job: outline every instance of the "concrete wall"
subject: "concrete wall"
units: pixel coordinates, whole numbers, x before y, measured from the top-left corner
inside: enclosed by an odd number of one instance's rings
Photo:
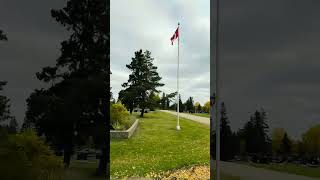
[[[111,130],[110,132],[110,136],[111,138],[122,139],[127,139],[131,137],[135,131],[139,123],[139,119],[136,119],[136,120],[131,127],[127,130],[119,131],[121,130]]]

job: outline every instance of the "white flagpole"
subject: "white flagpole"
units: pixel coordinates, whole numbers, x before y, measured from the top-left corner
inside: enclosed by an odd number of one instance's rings
[[[177,71],[177,128],[176,126],[177,130],[180,130],[179,117],[179,97],[180,99],[179,94],[179,46],[180,34],[179,29],[180,31],[179,27],[180,23],[178,23],[178,56]]]
[[[220,128],[219,109],[219,95],[218,86],[219,79],[218,79],[219,59],[219,29],[220,21],[219,17],[220,13],[220,5],[219,0],[217,0],[216,5],[216,29],[216,50],[215,55],[216,55],[215,74],[215,110],[216,130],[216,180],[220,180],[220,136]]]

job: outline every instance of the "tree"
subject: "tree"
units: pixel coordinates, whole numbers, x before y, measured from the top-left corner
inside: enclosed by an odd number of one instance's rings
[[[0,30],[0,41],[7,41],[8,40],[6,35],[4,34],[3,30]]]
[[[150,109],[151,110],[155,110],[156,108],[160,108],[160,102],[161,100],[159,94],[154,92],[151,92],[148,98],[149,100],[148,106]]]
[[[183,104],[181,99],[181,95],[179,93],[179,112],[183,112],[185,108],[185,104]],[[176,107],[176,109],[177,109],[177,108]]]
[[[157,67],[153,65],[153,60],[154,60],[151,56],[151,52],[147,50],[145,51],[140,50],[135,52],[135,56],[132,59],[131,63],[125,66],[132,72],[129,76],[128,82],[122,84],[122,87],[127,88],[124,90],[136,95],[134,99],[136,103],[142,110],[140,116],[143,118],[144,110],[150,102],[149,96],[153,92],[160,92],[156,88],[165,85],[160,82],[161,78],[157,71]]]
[[[64,8],[57,10],[51,10],[51,16],[69,31],[69,39],[61,42],[61,54],[54,67],[44,67],[41,72],[36,73],[38,79],[51,84],[51,88],[45,89],[35,90],[27,100],[28,108],[26,115],[26,121],[29,123],[34,123],[39,133],[44,133],[49,141],[53,142],[64,149],[64,162],[67,167],[69,163],[73,147],[78,138],[93,135],[96,147],[101,149],[102,153],[97,170],[97,174],[109,176],[107,173],[107,166],[109,166],[109,152],[105,142],[109,139],[109,134],[106,130],[110,115],[108,105],[111,96],[109,84],[110,80],[109,63],[109,11],[108,2],[103,0],[69,0]]]
[[[167,102],[166,95],[163,91],[162,96],[160,100],[160,105],[162,110],[166,109],[167,107]]]
[[[14,134],[18,132],[18,124],[15,118],[13,117],[12,117],[9,123],[9,133],[10,133]]]
[[[193,97],[189,97],[185,104],[185,106],[186,110],[190,113],[193,113],[194,111],[194,104]]]
[[[160,99],[160,103],[161,109],[168,109],[170,108],[170,104],[176,96],[177,94],[177,92],[172,93],[168,94],[165,94],[163,91],[162,97]]]
[[[5,121],[11,118],[10,113],[10,108],[9,101],[10,101],[6,96],[0,95],[0,122],[3,121]],[[0,41],[7,41],[7,37],[1,29],[0,32]],[[3,91],[3,87],[8,83],[5,81],[0,81],[0,92]]]
[[[223,102],[221,103],[220,118],[220,142],[223,142],[219,145],[221,145],[221,160],[225,160],[224,161],[233,159],[235,154],[236,154],[237,150],[236,146],[238,146],[237,142],[236,141],[236,136],[232,131],[230,127],[226,110],[225,103]],[[213,144],[212,148],[214,149],[216,141],[216,134],[214,133],[213,137],[210,139],[213,139]]]
[[[137,95],[136,91],[133,90],[133,89],[129,87],[130,88],[124,89],[126,90],[121,90],[119,93],[118,99],[125,105],[128,110],[129,108],[130,114],[132,114],[133,110],[137,104]]]
[[[320,125],[316,125],[307,130],[302,136],[302,141],[303,145],[305,148],[306,155],[310,157],[315,157],[315,156],[319,157],[320,155],[320,140],[319,142],[320,136]]]
[[[268,126],[266,123],[266,114],[264,110],[263,109],[260,111],[256,110],[253,115],[250,116],[250,121],[247,122],[244,126],[244,128],[239,131],[241,138],[245,140],[246,147],[246,151],[249,153],[259,153],[264,154],[268,153],[272,150],[271,147],[271,141],[269,137],[268,136]]]
[[[10,114],[11,114],[10,111],[10,105],[9,103],[10,101],[6,96],[0,95],[0,122],[2,121],[6,121],[11,119],[12,118]],[[3,91],[3,87],[8,83],[4,81],[0,81],[0,92]]]
[[[203,109],[203,111],[206,113],[210,113],[210,101],[208,101],[204,104]]]
[[[287,134],[288,133],[285,133],[282,140],[281,147],[281,152],[287,159],[287,156],[291,153],[292,147],[292,143]]]
[[[284,129],[282,128],[277,128],[273,130],[272,135],[272,152],[275,154],[280,154],[281,152],[281,144],[285,133],[286,133]]]
[[[195,102],[194,105],[195,113],[199,113],[201,111],[201,107],[200,103],[199,102]],[[200,105],[200,109],[199,110],[199,105]]]

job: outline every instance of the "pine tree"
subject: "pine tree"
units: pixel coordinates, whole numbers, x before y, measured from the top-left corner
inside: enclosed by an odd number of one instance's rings
[[[161,78],[157,71],[157,67],[153,65],[153,60],[154,60],[151,56],[151,52],[147,50],[145,51],[140,50],[135,52],[135,55],[132,59],[131,63],[125,66],[132,72],[129,76],[128,82],[122,84],[122,87],[127,88],[124,90],[130,92],[136,96],[132,98],[134,98],[137,105],[142,109],[140,117],[143,117],[144,111],[147,106],[150,102],[149,96],[153,92],[160,92],[156,88],[165,85],[160,82]]]
[[[287,134],[288,133],[285,133],[282,140],[280,148],[281,149],[281,153],[286,157],[291,153],[291,149],[292,143]]]
[[[108,2],[104,0],[69,0],[64,8],[56,10],[51,10],[51,16],[69,32],[69,38],[61,43],[61,54],[54,67],[44,67],[41,72],[35,73],[38,79],[52,85],[47,89],[35,90],[27,100],[28,108],[26,114],[26,122],[35,124],[39,133],[44,133],[49,141],[64,148],[64,162],[67,167],[70,162],[73,147],[75,146],[75,132],[83,137],[87,137],[93,135],[96,146],[101,148],[102,153],[97,170],[97,174],[109,177],[107,169],[109,165],[109,153],[105,143],[109,138],[109,133],[106,132],[110,115],[107,107],[111,97],[109,82],[110,82],[109,61],[109,11]]]

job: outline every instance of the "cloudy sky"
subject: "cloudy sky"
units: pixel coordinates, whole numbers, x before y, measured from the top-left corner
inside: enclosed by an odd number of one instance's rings
[[[155,59],[154,63],[158,68],[159,73],[165,86],[159,89],[166,93],[171,93],[176,91],[177,61],[177,43],[172,46],[170,40],[177,26],[178,20],[180,23],[180,33],[181,37],[180,42],[180,92],[183,103],[188,97],[192,96],[195,102],[199,101],[202,105],[209,100],[210,82],[210,0],[204,0],[197,1],[191,0],[133,0],[111,0],[111,47],[110,51],[111,63],[111,85],[114,98],[118,98],[118,92],[122,89],[121,84],[127,81],[130,73],[127,69],[125,65],[130,63],[135,51],[142,49],[151,51],[152,55]]]
[[[320,13],[319,9],[320,1],[276,0],[222,0],[221,31],[220,90],[222,97],[226,104],[233,130],[239,128],[249,119],[249,115],[257,108],[262,107],[268,112],[270,128],[279,127],[285,127],[291,136],[298,137],[311,126],[320,123],[320,50]],[[166,92],[173,92],[176,88],[176,67],[177,45],[171,46],[169,40],[180,20],[181,26],[181,87],[183,101],[190,95],[202,103],[209,98],[209,53],[210,25],[209,1],[161,0],[126,0],[111,0],[111,53],[112,85],[113,91],[116,96],[121,84],[127,80],[129,74],[124,65],[129,63],[135,51],[139,49],[147,49],[151,51],[166,86],[160,89]],[[26,99],[35,88],[44,87],[36,78],[35,74],[44,66],[53,65],[60,54],[60,42],[67,38],[65,29],[53,20],[50,15],[50,9],[62,8],[65,4],[65,0],[48,1],[38,0],[21,1],[15,0],[3,0],[0,6],[0,28],[5,31],[9,39],[9,42],[0,42],[0,80],[7,80],[8,84],[3,93],[11,99],[11,110],[20,123],[23,119],[26,108]]]
[[[50,12],[51,8],[58,9],[64,7],[66,1],[62,0],[51,1],[35,0],[22,1],[14,0],[2,0],[0,7],[0,28],[7,34],[8,40],[7,42],[0,42],[0,81],[8,81],[8,84],[4,88],[4,93],[11,101],[11,111],[20,123],[23,121],[26,108],[26,99],[35,88],[39,88],[44,86],[36,78],[35,73],[41,71],[41,67],[54,65],[56,60],[60,54],[60,42],[67,38],[65,29],[60,25],[51,17]]]
[[[221,54],[219,78],[221,95],[226,104],[232,126],[235,130],[240,127],[249,119],[250,114],[258,108],[262,107],[267,111],[269,118],[268,122],[271,128],[282,127],[286,129],[291,136],[298,137],[309,128],[314,125],[320,123],[320,58],[320,53],[319,49],[320,45],[320,11],[318,10],[320,6],[320,1],[313,1],[309,0],[301,1],[284,0],[280,1],[276,0],[243,0],[239,1],[233,0],[223,0],[221,6]]]

